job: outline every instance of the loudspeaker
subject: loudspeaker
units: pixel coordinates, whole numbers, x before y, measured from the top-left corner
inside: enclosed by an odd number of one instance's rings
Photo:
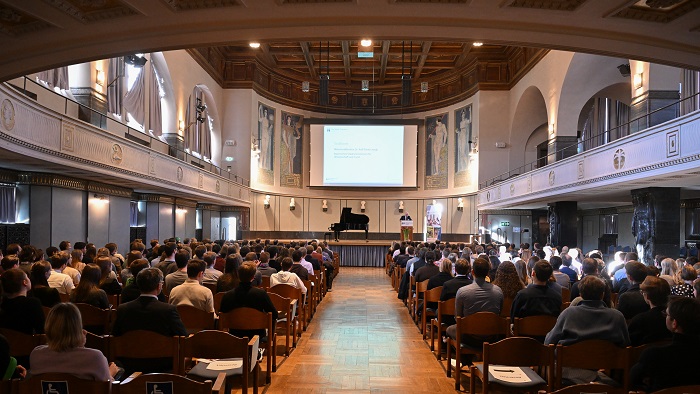
[[[324,105],[322,106],[328,105],[329,99],[329,93],[328,89],[329,81],[329,76],[327,75],[322,75],[320,76],[319,87],[319,105]]]
[[[402,78],[402,91],[401,100],[402,106],[408,106],[412,104],[412,96],[411,75],[403,75]]]

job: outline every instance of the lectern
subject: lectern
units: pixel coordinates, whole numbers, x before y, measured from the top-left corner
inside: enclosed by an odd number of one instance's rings
[[[413,221],[411,220],[401,220],[401,229],[400,240],[403,241],[413,241]]]

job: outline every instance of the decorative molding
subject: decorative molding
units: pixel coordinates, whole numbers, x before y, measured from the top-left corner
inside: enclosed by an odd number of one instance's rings
[[[127,198],[131,198],[133,194],[133,190],[125,188],[121,188],[113,185],[104,184],[95,182],[88,182],[86,189],[87,191],[119,197]]]
[[[244,4],[239,0],[162,0],[167,5],[174,11],[185,11],[212,8],[222,8],[236,6],[241,6]]]
[[[87,23],[129,16],[138,15],[138,12],[122,1],[118,0],[106,1],[107,0],[95,1],[84,1],[54,0],[43,0],[66,14],[82,22]]]
[[[16,183],[18,180],[18,174],[17,172],[8,170],[0,169],[0,182],[7,183]]]
[[[149,194],[144,193],[140,194],[136,194],[132,196],[134,198],[139,201],[153,202],[169,204],[175,204],[176,199],[174,197],[157,194]]]
[[[528,216],[532,216],[532,210],[504,209],[488,209],[486,210],[479,210],[479,215],[511,215]]]
[[[197,208],[197,202],[195,201],[184,199],[177,198],[176,200],[175,198],[175,205],[187,207],[192,208]]]
[[[640,21],[662,23],[668,23],[692,12],[700,6],[700,2],[693,0],[672,0],[672,4],[661,4],[658,0],[654,0],[661,6],[665,5],[665,7],[650,7],[648,2],[644,6],[644,3],[636,2],[629,3],[621,8],[616,9],[604,17],[613,17]]]
[[[588,0],[512,0],[504,4],[509,7],[539,9],[561,11],[574,11]]]
[[[87,181],[50,174],[34,173],[19,173],[17,182],[20,184],[25,184],[37,186],[47,186],[58,187],[75,190],[87,190]]]
[[[0,32],[4,33],[10,36],[15,37],[47,29],[54,26],[44,21],[39,19],[32,15],[19,10],[6,4],[0,4]]]

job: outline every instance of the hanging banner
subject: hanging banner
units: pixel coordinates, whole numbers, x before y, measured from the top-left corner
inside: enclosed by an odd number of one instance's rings
[[[442,206],[439,204],[433,204],[431,205],[427,205],[426,210],[426,233],[425,238],[427,242],[434,242],[441,239],[441,222]]]

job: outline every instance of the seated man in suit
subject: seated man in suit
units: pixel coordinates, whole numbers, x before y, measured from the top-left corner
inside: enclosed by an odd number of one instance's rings
[[[187,331],[177,311],[176,306],[159,301],[157,297],[161,293],[163,285],[163,274],[158,268],[145,268],[139,272],[136,278],[136,284],[142,294],[135,300],[119,305],[116,318],[112,332],[113,336],[119,336],[133,330],[148,330],[166,336],[187,336]],[[137,360],[129,359],[121,360],[128,374],[137,371],[146,373],[157,372],[164,372],[172,369],[173,363],[171,359],[141,359]]]

